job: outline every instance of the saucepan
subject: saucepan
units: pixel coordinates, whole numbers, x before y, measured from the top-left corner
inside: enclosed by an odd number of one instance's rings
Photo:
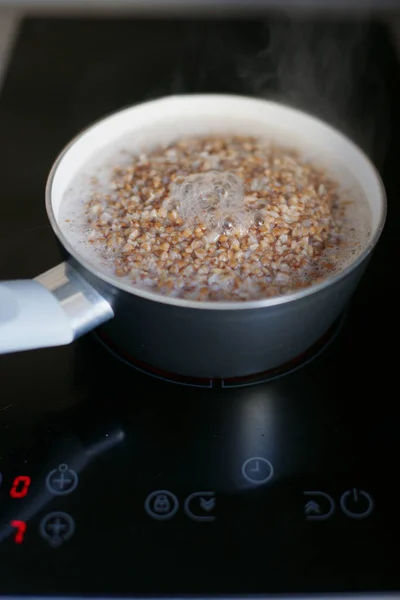
[[[314,117],[287,106],[261,99],[224,95],[182,95],[163,98],[126,108],[99,121],[81,133],[61,152],[49,174],[45,193],[48,218],[65,254],[65,261],[32,280],[5,281],[0,283],[0,353],[64,345],[98,327],[114,345],[142,362],[165,371],[186,376],[213,378],[240,377],[269,370],[286,363],[303,353],[321,338],[343,311],[354,292],[383,229],[386,213],[386,202],[384,188],[376,169],[363,152],[342,133]],[[371,233],[361,253],[341,271],[319,283],[287,295],[243,302],[204,302],[160,295],[151,291],[134,288],[125,281],[102,271],[78,250],[64,234],[60,224],[59,210],[62,199],[75,176],[93,156],[115,143],[127,133],[139,150],[143,145],[169,142],[185,134],[208,134],[217,129],[235,133],[268,134],[300,148],[308,144],[317,155],[352,177],[360,187],[369,205],[371,214]]]

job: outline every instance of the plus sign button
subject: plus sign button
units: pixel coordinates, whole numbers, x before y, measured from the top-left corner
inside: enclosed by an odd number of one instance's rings
[[[46,479],[46,487],[49,492],[54,495],[67,495],[73,492],[77,486],[79,481],[77,473],[73,470],[69,468],[67,464],[61,464],[55,469],[50,472]]]
[[[75,524],[71,516],[63,512],[54,512],[46,515],[42,520],[40,524],[39,529],[41,536],[54,548],[60,547],[65,542],[72,536],[75,530]]]

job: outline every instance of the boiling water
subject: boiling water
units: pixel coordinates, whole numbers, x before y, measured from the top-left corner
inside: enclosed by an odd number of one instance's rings
[[[102,195],[115,193],[110,183],[115,166],[125,167],[130,165],[132,158],[132,151],[127,151],[130,145],[128,136],[118,144],[99,153],[88,163],[81,170],[72,182],[64,196],[59,210],[58,219],[62,232],[78,253],[95,268],[121,282],[121,278],[114,275],[115,268],[114,264],[115,254],[107,249],[89,242],[92,226],[87,223],[86,204],[95,192]],[[208,173],[188,175],[180,185],[171,185],[170,194],[179,206],[181,216],[189,223],[197,216],[201,215],[203,221],[209,227],[220,229],[228,217],[244,227],[248,226],[248,214],[244,209],[244,194],[242,181],[233,174],[213,170]],[[334,272],[342,270],[357,257],[368,241],[371,229],[371,216],[369,207],[359,187],[347,172],[327,168],[327,177],[339,182],[339,195],[351,200],[346,207],[346,217],[343,228],[346,244],[325,253],[334,265]],[[303,153],[302,158],[310,160],[314,166],[328,168],[326,164],[320,165],[308,152]],[[320,267],[320,277],[332,276],[332,269],[326,272]],[[128,278],[123,279],[129,283]]]

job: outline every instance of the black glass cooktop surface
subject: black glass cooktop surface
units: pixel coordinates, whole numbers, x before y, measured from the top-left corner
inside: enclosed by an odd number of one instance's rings
[[[305,594],[400,591],[398,552],[400,521],[397,481],[399,454],[397,371],[399,222],[400,91],[397,61],[385,29],[376,23],[259,21],[203,21],[68,20],[44,19],[25,20],[19,33],[0,100],[0,277],[4,279],[34,277],[62,260],[44,211],[44,184],[53,159],[69,139],[94,120],[121,107],[172,92],[229,92],[277,98],[319,115],[350,134],[375,160],[387,188],[389,211],[386,229],[348,311],[315,354],[319,355],[291,373],[247,386],[218,381],[197,387],[168,382],[141,372],[116,357],[94,336],[87,336],[71,346],[0,356],[0,593],[6,595],[187,596]]]

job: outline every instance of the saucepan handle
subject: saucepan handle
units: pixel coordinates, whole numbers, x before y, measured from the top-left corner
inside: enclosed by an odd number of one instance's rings
[[[114,313],[110,305],[69,263],[65,262],[31,280],[0,281],[0,354],[32,349],[65,345],[113,317]]]

